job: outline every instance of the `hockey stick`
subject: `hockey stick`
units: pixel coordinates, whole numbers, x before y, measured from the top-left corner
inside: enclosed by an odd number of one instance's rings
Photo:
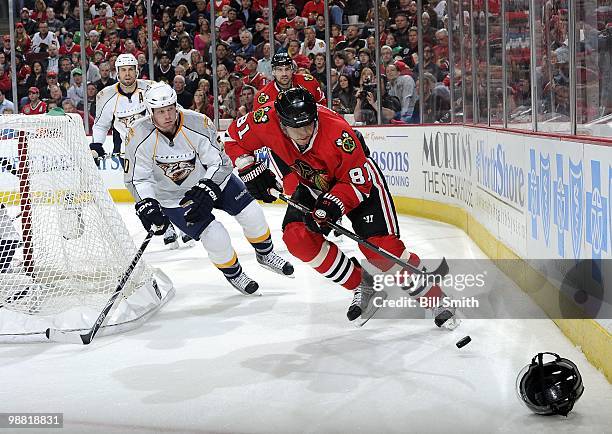
[[[57,342],[76,343],[80,343],[87,345],[92,341],[102,325],[122,291],[125,285],[148,245],[154,234],[150,230],[132,260],[130,264],[123,274],[114,292],[108,301],[92,327],[86,334],[80,334],[72,332],[49,328],[46,331],[46,336],[49,340]]]
[[[342,226],[332,222],[327,222],[327,225],[333,229],[357,242],[372,251],[402,267],[409,270],[414,273],[422,275],[426,277],[431,276],[439,279],[447,275],[449,271],[449,267],[444,257],[441,262],[435,270],[429,272],[421,270],[406,262],[382,248],[377,246],[362,238]],[[290,197],[274,189],[270,189],[268,193],[294,207],[305,214],[313,212],[309,208],[297,202]],[[417,295],[419,291],[415,293],[411,293],[411,295]]]

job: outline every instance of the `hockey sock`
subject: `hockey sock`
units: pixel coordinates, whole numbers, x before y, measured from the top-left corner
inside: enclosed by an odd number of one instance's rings
[[[259,255],[266,255],[273,251],[273,245],[271,236],[268,231],[267,237],[262,241],[257,241],[257,239],[249,239],[249,241]]]
[[[288,224],[285,228],[283,235],[283,239],[292,255],[305,262],[321,274],[334,282],[339,284],[349,290],[353,290],[360,284],[362,271],[360,267],[355,265],[351,259],[341,251],[335,243],[326,240],[322,235],[308,230],[303,222],[294,222]]]
[[[231,279],[236,277],[242,273],[242,268],[238,260],[236,255],[234,253],[234,257],[228,263],[220,264],[214,264],[224,275],[227,279]]]

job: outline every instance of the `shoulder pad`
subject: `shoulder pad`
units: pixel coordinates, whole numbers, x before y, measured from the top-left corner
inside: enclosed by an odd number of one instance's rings
[[[264,104],[270,100],[270,96],[267,94],[263,92],[262,92],[258,95],[257,100],[258,103],[263,105]]]
[[[96,96],[96,104],[99,105],[104,103],[114,96],[118,93],[118,85],[117,83],[104,87]]]
[[[126,139],[126,143],[130,141],[134,137],[142,137],[146,136],[149,132],[155,128],[151,120],[150,116],[147,115],[137,120],[133,123],[131,127],[128,131],[128,134]]]

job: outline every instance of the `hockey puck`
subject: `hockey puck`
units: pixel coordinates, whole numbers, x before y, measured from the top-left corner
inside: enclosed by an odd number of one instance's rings
[[[456,342],[456,344],[457,348],[461,348],[468,344],[470,341],[471,343],[471,337],[469,336],[465,336],[465,337]]]

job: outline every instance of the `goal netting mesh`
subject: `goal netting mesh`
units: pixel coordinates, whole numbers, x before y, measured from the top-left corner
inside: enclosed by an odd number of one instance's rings
[[[43,324],[65,329],[89,328],[95,318],[113,291],[136,251],[133,241],[105,186],[87,145],[81,118],[75,115],[53,116],[0,115],[0,337],[38,334]],[[153,271],[142,259],[122,292],[124,305],[107,325],[127,324],[142,318],[162,304],[172,290],[170,281],[159,271]],[[23,323],[35,323],[33,330],[23,330]]]

